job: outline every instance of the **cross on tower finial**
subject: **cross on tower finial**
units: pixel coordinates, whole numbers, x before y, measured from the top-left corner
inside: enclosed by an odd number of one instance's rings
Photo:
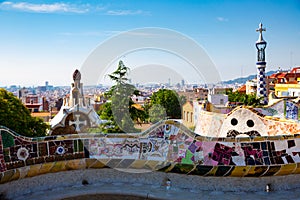
[[[261,35],[263,31],[266,31],[266,29],[262,27],[263,25],[261,22],[259,25],[259,29],[256,29],[257,32],[260,32]]]
[[[263,39],[262,32],[267,30],[265,29],[267,28],[263,28],[263,24],[261,23],[260,22],[259,27],[260,28],[256,29],[256,32],[260,32],[259,39],[257,42],[263,42],[264,40]]]
[[[86,120],[82,121],[80,121],[80,115],[78,114],[75,115],[76,119],[77,120],[71,121],[70,120],[69,125],[75,125],[75,130],[78,132],[82,131],[81,130],[80,125],[82,124],[83,125],[87,125],[87,121]]]

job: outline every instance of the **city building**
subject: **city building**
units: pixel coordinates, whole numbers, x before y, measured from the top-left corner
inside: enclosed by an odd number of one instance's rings
[[[232,89],[230,88],[218,87],[214,87],[210,92],[210,94],[217,94],[215,95],[220,94],[226,94],[227,91],[228,93],[228,90]]]
[[[269,77],[270,81],[270,90],[274,91],[276,96],[279,97],[296,97],[300,96],[300,83],[299,85],[300,79],[300,67],[296,67],[288,71],[277,71],[279,72],[273,74]]]
[[[21,98],[22,103],[31,111],[29,112],[37,112],[42,111],[42,104],[43,106],[42,98],[41,98],[37,95],[26,95]]]
[[[209,91],[207,88],[194,88],[192,89],[186,89],[183,91],[179,91],[177,92],[179,96],[185,96],[187,101],[202,100],[207,100],[208,95]]]
[[[182,122],[186,127],[190,128],[194,127],[195,123],[194,116],[194,110],[193,103],[191,101],[187,101],[182,107]]]
[[[228,100],[228,95],[224,94],[209,94],[208,97],[208,102],[209,102],[214,105],[217,106],[225,106],[227,104]]]
[[[282,84],[275,84],[275,95],[279,97],[299,97],[300,95],[300,84],[290,83],[285,83],[287,84],[280,83]]]
[[[246,89],[246,93],[247,95],[252,94],[256,94],[257,92],[257,80],[255,79],[251,80],[248,80],[245,85]]]
[[[206,101],[193,101],[193,109],[194,123],[192,124],[196,125],[197,123],[198,118],[200,114],[200,113],[204,108]]]

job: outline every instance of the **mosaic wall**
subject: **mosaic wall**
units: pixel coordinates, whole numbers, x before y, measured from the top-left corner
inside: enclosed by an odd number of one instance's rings
[[[3,171],[20,167],[42,163],[52,162],[57,161],[69,159],[69,160],[73,159],[84,158],[84,147],[80,139],[66,139],[63,137],[57,137],[35,138],[28,138],[20,136],[17,136],[10,132],[4,129],[5,130],[1,130],[1,135],[3,146],[1,149],[1,156],[3,156],[4,163],[2,164],[1,171]]]
[[[296,121],[284,118],[280,119],[276,117],[270,116],[266,116],[262,113],[266,114],[266,110],[243,108],[237,108],[232,111],[226,115],[210,113],[211,112],[202,111],[201,115],[198,117],[198,121],[195,129],[195,133],[206,136],[217,137],[235,137],[239,135],[258,136],[264,136],[287,135],[292,135],[300,133],[300,124]],[[298,114],[292,105],[290,111],[286,114],[290,116],[290,118],[294,117]]]
[[[298,109],[297,105],[292,102],[286,101],[285,104],[285,116],[287,119],[298,120]]]
[[[282,101],[279,101],[270,106],[259,108],[253,108],[257,111],[263,114],[263,115],[275,117],[282,118],[284,118],[284,110],[285,104],[284,100],[280,100]]]
[[[300,173],[300,135],[259,137],[246,138],[226,137],[221,138],[201,136],[195,134],[177,122],[169,120],[160,123],[145,132],[141,134],[115,134],[111,135],[97,134],[88,134],[57,136],[53,136],[42,138],[27,138],[18,136],[4,128],[0,128],[1,132],[0,143],[0,174],[1,182],[4,182],[15,179],[16,176],[20,176],[20,170],[23,169],[22,173],[27,174],[21,177],[37,175],[38,174],[66,170],[88,168],[101,168],[105,167],[116,168],[143,169],[158,170],[168,172],[212,176],[259,176],[282,175],[294,173]]]
[[[198,116],[197,123],[195,129],[195,133],[199,135],[208,136],[218,137],[221,129],[221,127],[227,115],[225,114],[214,113],[205,111],[201,111],[199,115]]]
[[[255,108],[255,110],[263,114],[263,115],[275,117],[280,118],[284,118],[293,120],[298,121],[299,119],[299,107],[294,103],[290,101],[282,100],[281,100],[276,103],[270,106],[261,108]]]

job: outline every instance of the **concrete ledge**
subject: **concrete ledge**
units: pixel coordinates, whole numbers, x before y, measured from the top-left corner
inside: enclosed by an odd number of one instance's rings
[[[263,192],[267,184],[269,183],[272,191],[280,191],[300,188],[299,175],[261,177],[257,178],[251,177],[206,177],[159,172],[153,172],[133,173],[121,171],[105,168],[99,169],[76,170],[45,174],[33,177],[25,178],[3,184],[0,185],[0,192],[10,199],[60,199],[68,197],[91,194],[124,194],[166,199],[181,199],[183,194],[191,197],[200,193],[207,192]],[[167,178],[171,179],[171,190],[167,190],[164,185]]]

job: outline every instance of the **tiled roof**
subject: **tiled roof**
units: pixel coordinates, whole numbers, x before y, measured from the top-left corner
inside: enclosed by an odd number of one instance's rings
[[[237,89],[239,92],[246,92],[246,85],[242,85],[241,87]]]

